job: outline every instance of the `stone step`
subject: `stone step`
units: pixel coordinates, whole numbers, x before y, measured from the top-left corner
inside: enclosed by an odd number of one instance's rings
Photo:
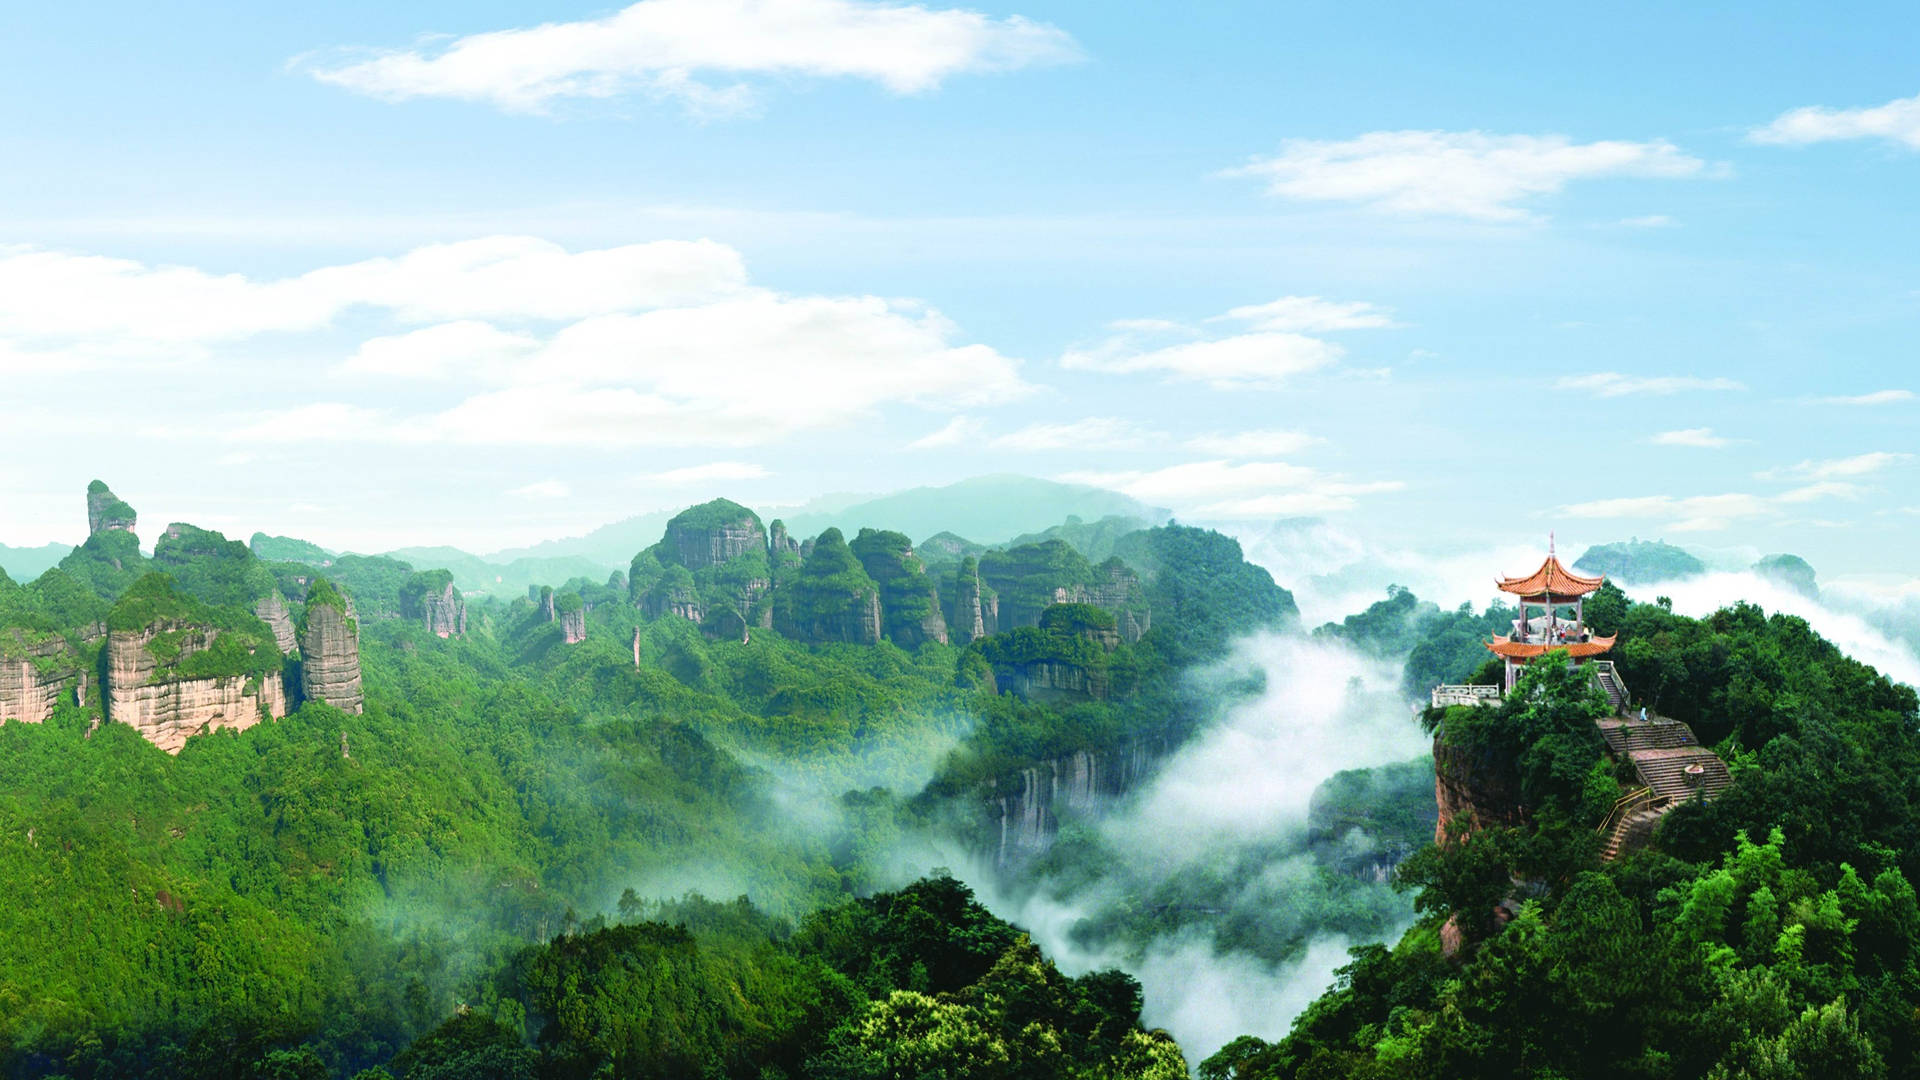
[[[1642,780],[1657,795],[1680,801],[1696,796],[1712,797],[1730,785],[1731,779],[1725,764],[1709,750],[1697,747],[1633,751],[1628,754]],[[1687,773],[1688,768],[1696,765],[1702,768],[1702,773],[1696,776]]]
[[[1665,749],[1698,746],[1697,741],[1688,725],[1676,721],[1655,721],[1644,722],[1628,721],[1601,725],[1602,734],[1615,754],[1624,756],[1640,750]]]

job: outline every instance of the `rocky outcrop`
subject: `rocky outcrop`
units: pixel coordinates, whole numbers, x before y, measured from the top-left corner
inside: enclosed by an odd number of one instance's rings
[[[465,635],[467,627],[464,597],[455,586],[450,572],[443,569],[416,573],[402,586],[399,593],[400,613],[403,618],[418,621],[429,632],[441,638]]]
[[[1114,614],[1121,637],[1128,643],[1138,642],[1150,628],[1150,616],[1139,577],[1119,557],[1112,557],[1095,568],[1093,582],[1060,587],[1055,589],[1055,602],[1092,604]]]
[[[87,495],[87,505],[90,535],[109,530],[132,532],[136,527],[137,515],[132,507],[117,497],[104,482],[96,479],[89,484]]]
[[[672,562],[694,571],[727,563],[744,554],[767,552],[767,538],[759,519],[751,510],[725,499],[717,499],[679,513],[668,523],[662,542],[662,562]]]
[[[1434,834],[1436,843],[1447,843],[1451,834],[1465,835],[1475,829],[1487,825],[1516,825],[1525,818],[1525,810],[1517,791],[1510,791],[1491,781],[1498,773],[1489,763],[1477,763],[1446,744],[1442,736],[1436,735],[1433,745],[1435,795],[1438,813]]]
[[[1042,659],[993,665],[997,691],[1004,694],[1013,694],[1029,701],[1044,703],[1064,703],[1107,699],[1110,687],[1105,669],[1084,666],[1064,660]]]
[[[1139,741],[1108,750],[1080,750],[989,780],[982,791],[994,833],[991,845],[997,866],[1013,866],[1045,854],[1056,840],[1061,812],[1090,813],[1125,795],[1151,774],[1166,750],[1157,742]]]
[[[776,519],[769,525],[769,552],[775,556],[788,555],[798,556],[802,550],[798,540],[791,536],[782,520]]]
[[[264,719],[286,716],[288,702],[279,672],[193,676],[182,674],[195,654],[211,651],[223,630],[163,619],[139,629],[109,631],[106,649],[106,718],[130,726],[163,751],[176,755],[191,736],[219,729],[246,730]]]
[[[349,713],[358,714],[364,709],[357,621],[348,616],[345,602],[326,579],[317,579],[310,588],[300,641],[302,694],[305,700],[326,703]]]
[[[254,613],[272,630],[276,643],[283,654],[292,655],[297,647],[297,636],[290,612],[283,598],[277,590],[260,598],[254,605]]]
[[[0,721],[13,720],[29,723],[41,723],[50,717],[63,695],[70,693],[79,694],[84,675],[79,657],[64,639],[53,635],[34,641],[18,630],[0,630]]]
[[[796,574],[785,585],[774,607],[774,627],[790,638],[811,643],[844,642],[873,645],[882,637],[882,614],[879,587],[861,566],[838,529],[829,528],[813,541],[812,551]]]
[[[929,641],[944,643],[948,642],[948,628],[933,584],[904,533],[863,528],[848,547],[879,590],[883,635],[904,649],[915,649]]]
[[[586,606],[582,597],[578,593],[568,592],[559,595],[554,602],[554,610],[562,631],[564,641],[568,644],[575,644],[584,641],[586,637]]]
[[[983,587],[978,575],[977,561],[970,555],[961,561],[947,594],[951,598],[947,617],[951,642],[963,646],[988,634],[987,610],[983,604]]]
[[[1083,596],[1099,579],[1085,558],[1064,541],[1052,539],[1041,542],[1021,545],[1002,551],[990,551],[980,556],[978,566],[980,577],[999,597],[998,619],[987,623],[990,632],[1038,625],[1041,614],[1051,605]]]
[[[669,616],[683,618],[696,623],[703,622],[704,609],[691,573],[681,566],[669,566],[642,596],[640,605],[643,613],[651,620]]]

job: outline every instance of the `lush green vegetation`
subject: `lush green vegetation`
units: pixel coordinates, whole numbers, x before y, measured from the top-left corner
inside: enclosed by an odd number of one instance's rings
[[[1590,574],[1603,574],[1616,582],[1631,585],[1686,578],[1705,573],[1706,567],[1698,558],[1681,548],[1659,541],[1644,541],[1636,538],[1629,541],[1598,545],[1590,548],[1572,565],[1575,570]]]
[[[334,557],[334,553],[308,541],[290,537],[270,536],[262,532],[254,532],[248,543],[248,547],[258,559],[270,562],[300,562],[318,566],[330,563]]]
[[[1404,587],[1390,585],[1387,598],[1337,623],[1328,623],[1314,630],[1315,635],[1343,640],[1379,657],[1405,657],[1404,684],[1410,696],[1424,696],[1434,685],[1484,681],[1490,684],[1498,680],[1480,672],[1490,656],[1484,646],[1493,634],[1509,634],[1518,610],[1494,603],[1477,616],[1468,604],[1449,612],[1421,600]]]
[[[1481,791],[1505,790],[1519,814],[1411,858],[1399,872],[1426,917],[1396,945],[1356,949],[1335,990],[1315,1003],[1278,1044],[1241,1039],[1201,1066],[1203,1077],[1883,1077],[1920,1072],[1920,1042],[1912,1019],[1920,1002],[1920,912],[1911,883],[1920,872],[1920,705],[1913,691],[1844,656],[1799,619],[1739,604],[1700,621],[1676,616],[1665,605],[1629,604],[1616,592],[1588,605],[1623,635],[1616,657],[1629,687],[1661,712],[1686,720],[1732,764],[1733,786],[1712,802],[1684,804],[1666,817],[1655,848],[1601,865],[1592,826],[1613,786],[1585,718],[1599,709],[1588,682],[1556,665],[1530,666],[1519,693],[1498,709],[1451,709],[1441,719],[1440,748],[1469,768]],[[1458,930],[1464,945],[1451,957],[1441,948],[1443,922]]]

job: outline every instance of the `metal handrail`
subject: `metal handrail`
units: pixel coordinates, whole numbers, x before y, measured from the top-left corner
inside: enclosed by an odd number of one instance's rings
[[[1600,835],[1609,835],[1626,815],[1637,809],[1650,808],[1654,801],[1652,789],[1649,785],[1630,792],[1620,797],[1596,831]],[[1646,806],[1635,805],[1644,801]]]

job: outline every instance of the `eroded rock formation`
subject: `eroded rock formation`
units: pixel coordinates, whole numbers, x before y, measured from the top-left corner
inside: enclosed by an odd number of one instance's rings
[[[64,694],[79,691],[83,674],[80,659],[64,639],[55,636],[30,641],[27,635],[16,630],[0,630],[0,721],[15,720],[30,723],[40,723],[48,719]]]
[[[297,635],[287,604],[277,590],[262,597],[254,603],[254,612],[272,631],[277,645],[284,654],[292,655],[297,647]]]
[[[785,587],[774,610],[775,627],[786,636],[811,643],[844,642],[873,645],[882,637],[882,615],[879,587],[861,566],[838,529],[829,528],[813,541],[812,553]]]
[[[129,725],[166,753],[177,754],[191,736],[219,729],[245,730],[264,719],[286,716],[288,702],[280,673],[191,676],[182,672],[192,667],[189,658],[212,649],[222,630],[162,619],[140,629],[110,631],[107,638],[106,707],[108,720]]]
[[[582,597],[578,593],[566,592],[557,597],[554,602],[554,610],[562,631],[564,641],[568,644],[576,644],[586,639],[586,606]]]
[[[348,616],[346,602],[326,579],[316,579],[310,588],[300,640],[302,693],[305,700],[326,703],[349,713],[359,714],[363,708],[362,674],[359,654],[357,621]]]
[[[953,643],[963,645],[985,636],[988,632],[988,616],[983,601],[983,588],[979,578],[976,558],[969,555],[962,559],[948,593],[952,598],[948,616],[949,632]],[[997,610],[993,618],[997,624]]]
[[[849,548],[879,590],[883,635],[904,649],[915,649],[927,641],[948,642],[948,629],[934,585],[904,534],[891,531],[862,529]]]
[[[1079,750],[989,781],[983,792],[996,833],[992,844],[997,865],[1015,865],[1047,853],[1056,838],[1061,811],[1088,812],[1128,793],[1154,770],[1165,749],[1156,743],[1141,741],[1106,750]]]
[[[93,480],[88,487],[87,504],[90,535],[107,530],[133,532],[136,526],[138,516],[132,507],[120,499],[101,480]]]
[[[725,499],[717,499],[682,512],[669,522],[661,544],[667,553],[662,562],[670,561],[694,571],[724,564],[744,554],[766,552],[768,547],[766,535],[757,516],[751,510]]]
[[[467,627],[465,600],[454,584],[451,573],[445,569],[415,573],[401,588],[399,596],[401,617],[421,622],[427,631],[441,638],[465,635]]]

